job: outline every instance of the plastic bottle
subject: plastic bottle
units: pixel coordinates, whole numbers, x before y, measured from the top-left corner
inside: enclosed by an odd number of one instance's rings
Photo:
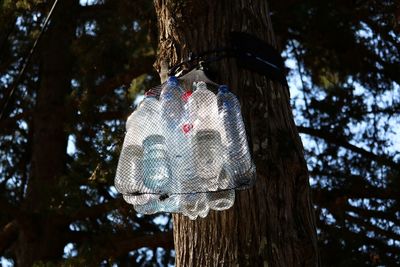
[[[195,90],[189,100],[189,115],[190,119],[193,123],[192,147],[194,152],[194,159],[197,175],[202,179],[203,189],[205,191],[214,191],[218,189],[218,177],[223,164],[223,154],[224,148],[222,143],[221,134],[222,127],[219,124],[217,100],[216,95],[208,89],[204,82],[198,82]]]
[[[223,123],[227,141],[227,161],[223,168],[230,174],[220,178],[222,179],[232,177],[233,177],[234,181],[233,183],[228,183],[230,188],[236,187],[245,184],[249,184],[253,178],[255,173],[255,169],[252,162],[247,140],[245,128],[240,108],[240,104],[235,95],[231,93],[226,85],[223,85],[219,87],[217,96],[219,109],[219,113]],[[227,185],[226,181],[220,180],[220,184]]]
[[[171,176],[170,162],[167,151],[166,140],[164,136],[164,130],[161,123],[161,107],[160,102],[156,99],[154,95],[151,94],[146,96],[142,103],[141,111],[143,111],[142,121],[143,125],[141,129],[143,136],[142,146],[143,148],[143,172],[144,184],[155,193],[163,193],[163,187],[168,183]]]
[[[189,113],[189,101],[192,94],[191,90],[184,93],[183,98],[184,104],[185,102],[181,132],[185,138],[184,142],[180,142],[179,146],[182,152],[183,156],[182,163],[183,163],[182,172],[184,174],[182,177],[182,193],[191,193],[201,191],[204,189],[203,184],[200,177],[197,175],[196,171],[193,148],[191,142],[192,144],[193,130],[193,124],[190,118]]]
[[[167,126],[171,128],[178,128],[181,123],[184,110],[184,103],[182,97],[184,93],[183,89],[179,85],[178,79],[174,76],[170,76],[162,89],[160,94],[161,112],[161,119],[165,122],[167,122]]]
[[[129,195],[136,193],[142,193],[146,191],[143,181],[143,150],[141,145],[140,126],[140,107],[131,114],[127,121],[127,133],[125,137],[116,172],[116,175],[114,183],[117,191],[124,195],[126,201],[131,204],[146,204],[150,199],[148,195]]]
[[[188,156],[187,147],[189,147],[189,140],[185,135],[181,129],[181,127],[184,115],[184,102],[182,98],[184,94],[184,90],[179,85],[177,78],[171,75],[168,79],[160,94],[161,112],[161,117],[164,128],[167,146],[170,157],[172,176],[167,190],[172,193],[181,193],[182,190],[186,190],[182,186],[182,182],[188,174],[186,172],[185,166]]]
[[[228,209],[232,207],[234,203],[235,199],[235,191],[232,189],[228,190],[214,192],[211,192],[207,193],[207,200],[211,209],[219,211]]]
[[[208,215],[210,207],[209,207],[207,199],[206,193],[191,193],[193,194],[188,194],[183,197],[184,200],[181,205],[182,214],[188,217],[190,218],[188,219],[194,220],[198,217],[204,218]]]
[[[119,162],[116,173],[115,182],[115,186],[118,192],[119,192],[125,196],[128,203],[133,204],[143,204],[148,202],[149,198],[146,195],[130,196],[127,195],[143,190],[143,186],[142,165],[143,151],[141,147],[133,144],[129,144],[123,146],[120,157]]]
[[[145,204],[141,205],[134,205],[135,210],[140,213],[145,214],[153,214],[161,212],[172,212],[176,213],[180,212],[180,196],[178,195],[172,195],[165,198],[161,197],[158,195],[151,195],[151,201]]]

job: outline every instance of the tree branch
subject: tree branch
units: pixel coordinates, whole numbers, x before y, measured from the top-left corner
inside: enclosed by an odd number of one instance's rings
[[[346,196],[347,193],[349,198],[353,197],[356,198],[370,198],[393,199],[400,199],[399,190],[395,187],[391,187],[383,188],[374,186],[369,183],[364,176],[351,174],[339,171],[329,171],[313,170],[309,172],[313,176],[321,176],[330,177],[345,178],[347,182],[344,186],[339,189],[336,188],[329,190],[322,188],[315,188],[314,190],[318,195],[320,191],[324,193],[322,193],[321,197],[324,197],[325,192],[328,197],[331,193],[334,198],[335,194],[339,197]]]
[[[73,221],[82,219],[89,218],[97,217],[107,212],[111,211],[120,207],[123,205],[129,205],[121,198],[117,198],[110,201],[99,204],[95,206],[87,206],[80,209],[70,216],[70,220]]]
[[[11,215],[15,215],[16,213],[17,208],[7,202],[8,201],[4,199],[0,199],[0,209],[2,213],[6,213],[10,215],[11,213]]]
[[[393,161],[393,159],[383,155],[377,155],[373,153],[362,148],[356,146],[348,142],[348,141],[341,137],[325,131],[320,129],[315,129],[301,126],[297,126],[299,132],[323,139],[329,143],[335,144],[345,148],[362,155],[367,158],[377,162],[384,165],[392,167],[396,169],[400,169],[400,164]]]
[[[395,199],[399,198],[397,193],[389,189],[384,189],[373,187],[368,188],[368,189],[361,186],[356,186],[356,185],[346,189],[335,189],[331,190],[323,189],[314,189],[313,196],[317,203],[324,203],[326,204],[336,200],[342,197],[346,197],[347,199],[352,198],[376,198],[386,200],[391,199]]]
[[[132,68],[114,77],[103,82],[93,89],[97,95],[103,95],[113,90],[114,89],[123,85],[127,85],[131,83],[133,79],[143,74],[151,72],[153,68],[153,64],[155,60],[154,56],[148,56],[146,57],[138,58],[134,60],[135,61],[129,64],[133,67]]]
[[[3,254],[6,249],[10,247],[13,242],[17,237],[18,233],[18,227],[17,222],[18,221],[14,220],[5,225],[0,233],[0,254]]]
[[[99,254],[99,256],[103,258],[116,257],[127,253],[131,251],[136,250],[140,248],[147,247],[152,249],[160,247],[167,249],[174,249],[173,238],[173,234],[171,230],[167,232],[159,232],[151,234],[131,235],[132,236],[120,235],[116,235],[106,243],[102,245]]]
[[[78,10],[78,15],[79,19],[84,20],[103,19],[101,18],[113,16],[114,14],[118,13],[118,11],[121,7],[115,2],[117,1],[106,1],[105,3],[101,4],[90,5],[80,6]],[[144,4],[139,2],[145,2],[142,0],[130,0],[129,3],[130,7],[129,9],[130,13],[137,11],[139,11],[139,9],[134,9],[135,5],[138,6]],[[137,15],[138,17],[142,14],[138,13]],[[123,7],[127,7],[126,5]]]
[[[351,239],[356,241],[361,244],[369,246],[372,245],[377,248],[383,253],[391,253],[394,255],[399,255],[400,251],[400,248],[393,246],[391,246],[384,242],[373,238],[368,237],[365,232],[356,233],[344,227],[340,227],[340,228],[335,225],[328,225],[320,221],[319,226],[323,232],[329,232],[333,236],[342,237],[347,235],[346,239]],[[385,257],[385,261],[391,261],[393,260],[386,255],[379,255]]]
[[[78,246],[82,245],[86,240],[93,243],[93,239],[97,240],[101,240],[101,242],[95,242],[100,245],[93,248],[94,253],[98,259],[100,261],[106,258],[115,258],[135,250],[146,247],[147,248],[154,249],[160,247],[167,249],[174,249],[173,238],[173,231],[161,232],[162,231],[150,232],[143,230],[139,232],[119,233],[113,235],[103,236],[93,235],[93,233],[80,231],[70,231],[68,235],[70,237],[69,241],[71,242],[78,243]]]
[[[96,4],[98,5],[94,5],[80,6],[78,10],[78,15],[79,19],[86,20],[95,19],[97,18],[110,16],[113,14],[113,10],[107,5],[103,4]]]
[[[32,115],[32,113],[31,111],[27,111],[22,113],[21,113],[11,117],[4,118],[0,120],[0,129],[15,129],[15,128],[17,125],[17,121],[21,119],[25,119]]]
[[[399,241],[400,239],[400,235],[392,231],[389,231],[385,229],[383,229],[370,223],[363,220],[363,219],[348,215],[346,212],[344,218],[348,221],[356,224],[363,227],[368,231],[372,231],[376,234],[379,234],[383,236],[388,239],[394,239]]]
[[[377,210],[365,209],[360,207],[356,207],[348,204],[344,207],[347,211],[351,211],[357,213],[359,216],[371,218],[371,217],[376,218],[378,218],[394,222],[396,225],[400,225],[400,221],[395,215],[393,211],[381,211]]]

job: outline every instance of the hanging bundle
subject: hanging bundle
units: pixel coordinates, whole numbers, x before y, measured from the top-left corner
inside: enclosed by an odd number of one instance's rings
[[[149,90],[140,105],[129,117],[126,123],[126,133],[116,173],[115,184],[116,188],[128,203],[132,204],[137,211],[144,214],[153,214],[159,212],[168,212],[181,213],[191,219],[207,216],[209,210],[224,210],[232,207],[235,199],[235,190],[248,188],[254,184],[256,176],[255,166],[251,157],[238,99],[225,85],[219,86],[204,74],[201,57],[199,56],[180,63],[171,69],[169,79],[158,89]],[[285,84],[283,63],[279,55],[273,48],[254,37],[243,33],[232,33],[232,48],[215,50],[206,53],[223,53],[223,57],[235,56],[239,66],[264,74],[269,74],[270,78]],[[174,76],[182,66],[196,61],[196,67],[178,79]],[[208,62],[222,58],[218,56]],[[185,90],[189,86],[193,87]]]
[[[163,86],[161,92],[153,91],[148,92],[140,105],[129,117],[126,124],[126,133],[116,173],[115,186],[127,202],[133,204],[137,211],[146,214],[151,214],[162,211],[182,213],[193,220],[198,216],[205,217],[208,213],[209,209],[220,210],[228,209],[233,205],[235,196],[235,189],[248,188],[255,180],[255,168],[251,158],[240,108],[239,102],[234,94],[230,92],[227,86],[220,86],[217,94],[208,89],[205,81],[198,81],[194,83],[195,89],[193,93],[181,87],[177,78],[172,75]]]

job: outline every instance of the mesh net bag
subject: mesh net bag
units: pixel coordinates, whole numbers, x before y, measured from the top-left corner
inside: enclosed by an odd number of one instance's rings
[[[115,184],[117,190],[122,193],[125,201],[133,205],[138,212],[146,214],[153,214],[159,212],[169,212],[182,213],[191,219],[207,216],[210,209],[217,210],[229,209],[234,203],[236,189],[244,189],[253,185],[255,181],[255,167],[250,154],[246,133],[240,109],[240,104],[235,95],[225,86],[220,86],[216,94],[213,86],[206,84],[203,80],[193,83],[194,91],[184,90],[177,78],[171,77],[161,86],[148,91],[144,99],[135,111],[128,118],[126,124],[126,133],[116,173]]]

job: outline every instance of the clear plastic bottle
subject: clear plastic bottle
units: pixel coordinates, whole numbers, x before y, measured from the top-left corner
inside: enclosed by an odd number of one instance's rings
[[[122,149],[116,173],[115,182],[115,186],[118,192],[124,195],[124,199],[126,197],[127,202],[131,204],[143,204],[148,202],[149,198],[145,195],[129,195],[143,190],[143,186],[142,181],[143,181],[142,172],[142,165],[143,151],[141,147],[133,144],[125,144]],[[127,138],[124,140],[128,140]]]
[[[165,185],[167,185],[171,176],[170,162],[167,150],[166,141],[165,137],[159,134],[152,134],[145,138],[143,142],[143,165],[144,183],[149,189],[153,189],[155,193],[159,193],[161,194],[165,192]]]
[[[162,89],[160,94],[161,112],[161,119],[166,122],[168,127],[176,129],[180,126],[182,120],[184,109],[184,103],[183,98],[184,91],[179,85],[178,79],[174,76],[170,76],[165,84]]]
[[[187,149],[189,146],[189,140],[181,129],[182,124],[185,111],[183,98],[184,90],[179,86],[178,79],[173,76],[169,77],[160,94],[161,112],[161,117],[164,128],[168,151],[170,156],[172,176],[167,190],[172,193],[179,193],[186,188],[182,188],[182,182],[188,175],[186,168],[187,161],[189,157]]]
[[[211,192],[207,193],[207,200],[211,209],[219,211],[228,209],[232,207],[234,203],[235,199],[235,191],[231,189],[229,190],[219,191],[215,192]]]
[[[161,210],[164,212],[171,212],[178,213],[180,212],[181,204],[181,195],[177,194],[173,194],[164,199],[160,200]]]
[[[225,84],[219,87],[217,96],[219,109],[219,113],[223,123],[227,142],[227,161],[223,168],[230,174],[220,178],[222,179],[231,177],[235,181],[229,185],[230,188],[240,186],[244,184],[249,184],[254,177],[255,169],[251,159],[251,156],[248,145],[245,128],[240,108],[240,104],[234,93],[233,95]],[[226,184],[226,181],[220,180],[220,184]]]
[[[144,204],[140,204],[134,205],[135,210],[139,213],[148,215],[155,214],[162,211],[160,210],[161,206],[157,197],[155,196],[153,196],[149,202]]]
[[[171,176],[170,162],[167,150],[166,139],[164,136],[164,130],[161,123],[161,106],[159,101],[154,97],[156,96],[150,94],[146,96],[142,103],[141,111],[143,111],[142,121],[144,125],[141,129],[143,136],[142,147],[143,145],[143,172],[144,184],[155,193],[164,193],[163,187],[168,183]]]
[[[181,129],[182,136],[184,137],[184,141],[179,143],[179,146],[182,152],[183,157],[182,160],[182,188],[181,193],[190,193],[200,191],[202,191],[204,188],[200,178],[197,174],[196,171],[193,148],[192,148],[193,124],[189,115],[189,100],[192,94],[192,91],[187,91],[183,96],[183,100],[185,104],[184,109],[183,119]]]
[[[198,82],[194,91],[189,100],[189,115],[190,119],[193,123],[192,147],[194,152],[194,158],[197,176],[202,179],[203,189],[205,191],[214,191],[218,189],[218,177],[223,165],[223,154],[224,148],[222,143],[221,134],[222,127],[220,127],[218,113],[217,99],[215,94],[209,90],[204,82]]]
[[[170,212],[179,213],[180,211],[180,196],[178,195],[172,195],[165,198],[161,197],[158,195],[154,195],[150,194],[151,199],[152,200],[147,203],[143,205],[134,205],[136,211],[143,214],[153,214],[161,212]]]
[[[188,217],[192,220],[195,220],[198,216],[202,218],[206,217],[208,215],[210,207],[208,205],[206,193],[194,193],[192,194],[188,194],[184,195],[183,200],[184,200],[181,205],[182,214]]]
[[[140,126],[141,116],[140,107],[131,114],[127,121],[127,133],[125,136],[123,145],[118,164],[114,183],[117,191],[124,195],[124,199],[131,204],[144,204],[148,202],[150,198],[147,194],[139,195],[129,195],[132,194],[145,192],[146,189],[143,183],[143,150],[141,144]]]

